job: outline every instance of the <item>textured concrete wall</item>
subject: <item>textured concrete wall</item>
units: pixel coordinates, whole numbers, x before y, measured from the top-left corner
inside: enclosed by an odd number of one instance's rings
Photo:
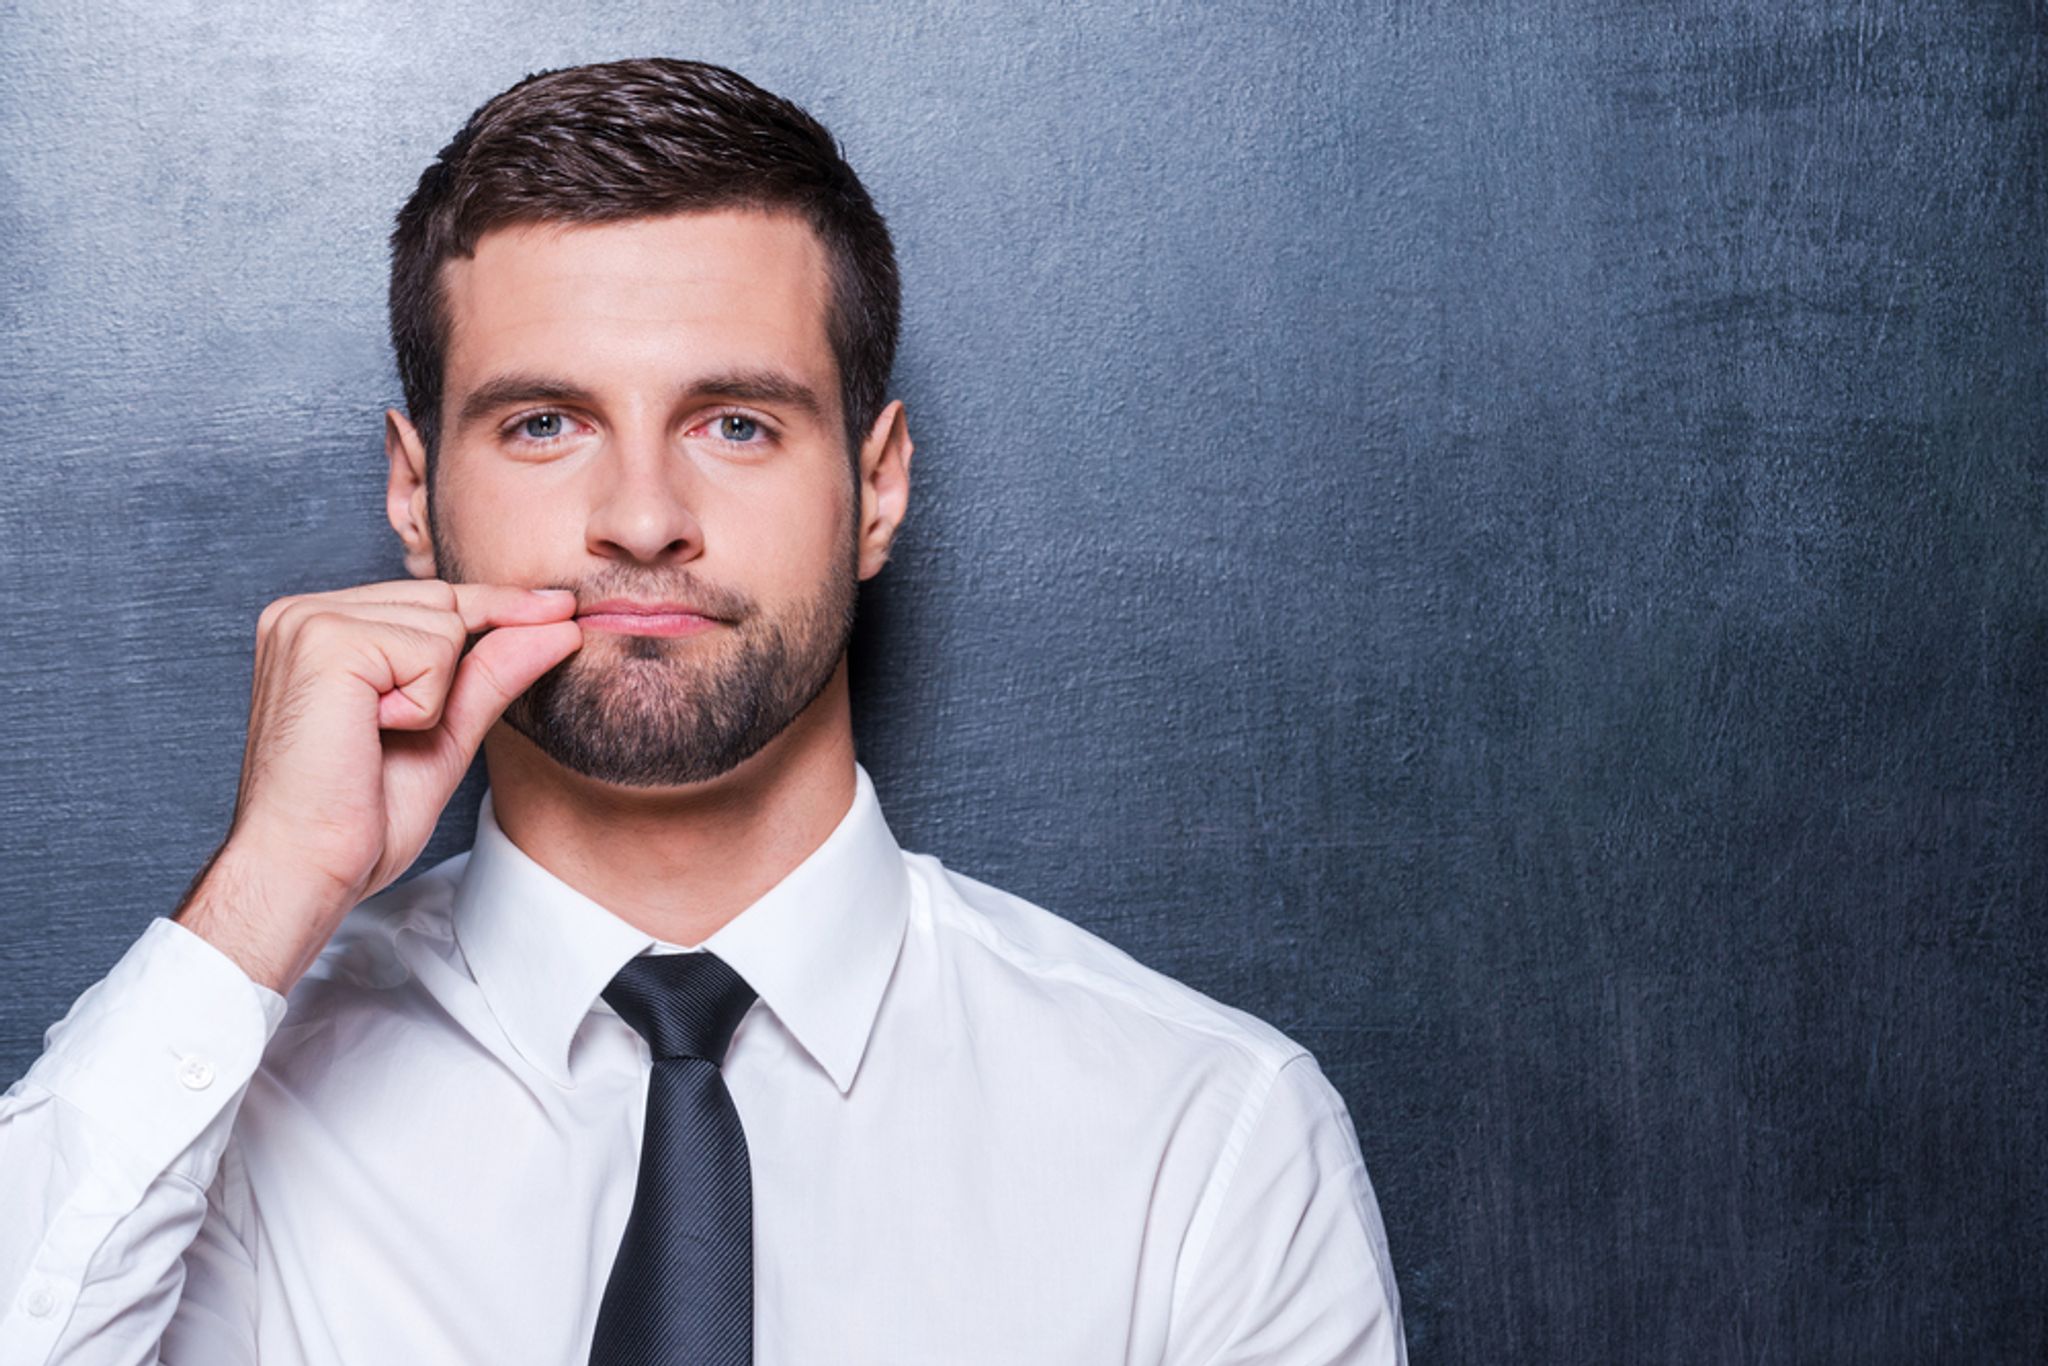
[[[254,615],[269,597],[401,573],[382,509],[378,410],[398,393],[383,340],[384,232],[419,167],[476,103],[530,69],[650,51],[722,60],[808,105],[840,133],[894,225],[909,282],[900,384],[920,447],[907,539],[864,605],[856,677],[861,747],[904,842],[1041,901],[1313,1046],[1349,1100],[1385,1206],[1418,1361],[2038,1361],[2048,1349],[2048,545],[2044,13],[2040,3],[1025,5],[743,5],[466,3],[443,9],[21,2],[0,26],[0,319],[5,736],[0,796],[0,1075],[19,1075],[48,1024],[181,889],[225,826],[240,756]],[[429,855],[467,843],[472,784]]]

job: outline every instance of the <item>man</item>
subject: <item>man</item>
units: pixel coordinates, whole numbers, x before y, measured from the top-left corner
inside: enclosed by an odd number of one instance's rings
[[[653,59],[543,73],[483,105],[423,175],[394,232],[390,316],[407,409],[387,413],[388,509],[411,579],[278,599],[260,615],[247,750],[231,832],[191,888],[49,1032],[46,1053],[0,1103],[0,1362],[337,1363],[1378,1363],[1404,1360],[1397,1297],[1377,1208],[1345,1106],[1307,1052],[1276,1029],[1161,976],[1056,915],[896,846],[852,745],[845,653],[858,583],[881,570],[906,509],[912,445],[901,401],[882,401],[898,332],[898,281],[887,229],[827,132],[799,109],[717,66]],[[400,884],[480,745],[490,778],[473,848]]]

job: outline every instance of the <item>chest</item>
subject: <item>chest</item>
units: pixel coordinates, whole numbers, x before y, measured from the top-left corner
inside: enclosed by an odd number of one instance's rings
[[[747,1131],[754,1217],[756,1360],[765,1363],[1119,1363],[1158,1360],[1170,1313],[1175,1261],[1208,1160],[1165,1105],[1099,1096],[971,1087],[929,1076],[855,1106],[827,1088],[734,1089]],[[260,1240],[258,1302],[266,1361],[418,1360],[559,1363],[582,1359],[635,1191],[644,1102],[629,1089],[551,1107],[518,1087],[483,1084],[472,1074],[419,1090],[411,1105],[277,1106],[246,1115],[238,1133]]]

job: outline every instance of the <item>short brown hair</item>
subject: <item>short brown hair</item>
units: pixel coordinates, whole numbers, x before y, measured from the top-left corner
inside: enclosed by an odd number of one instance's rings
[[[888,227],[830,132],[804,110],[724,67],[681,59],[647,58],[580,66],[532,74],[481,105],[421,175],[394,228],[388,302],[392,344],[409,414],[432,459],[438,436],[447,331],[439,269],[446,260],[472,254],[480,237],[493,228],[534,222],[591,223],[730,207],[785,209],[801,214],[826,246],[833,279],[826,326],[840,374],[841,405],[848,443],[855,450],[882,407],[900,328],[900,284]]]

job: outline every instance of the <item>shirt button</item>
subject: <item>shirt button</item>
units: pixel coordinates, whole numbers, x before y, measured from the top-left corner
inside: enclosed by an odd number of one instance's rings
[[[214,1071],[211,1065],[203,1059],[194,1057],[185,1059],[179,1066],[178,1075],[181,1082],[189,1089],[200,1090],[210,1086],[214,1078]]]
[[[29,1314],[36,1317],[45,1317],[55,1309],[57,1304],[57,1296],[47,1285],[37,1284],[30,1289],[24,1297],[23,1304]]]

